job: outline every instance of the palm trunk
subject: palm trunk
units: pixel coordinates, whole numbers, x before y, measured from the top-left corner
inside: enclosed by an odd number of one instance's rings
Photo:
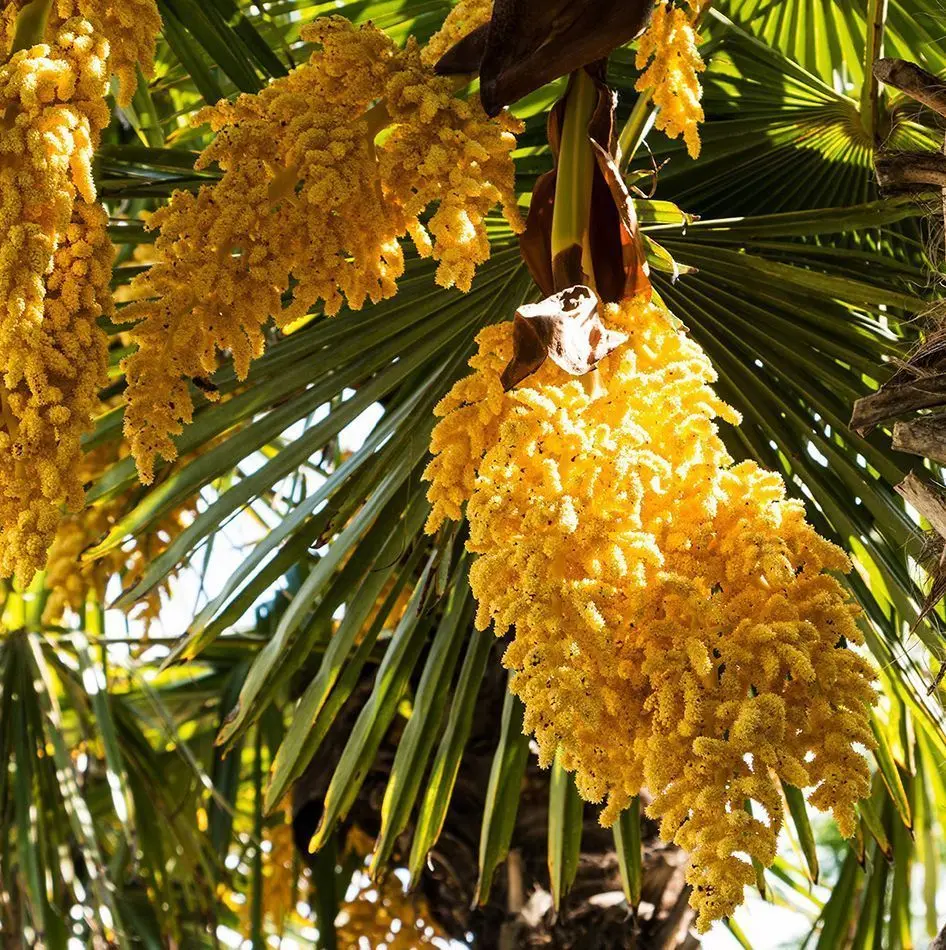
[[[472,931],[477,947],[558,948],[565,950],[606,950],[611,947],[632,950],[692,950],[700,945],[688,927],[693,919],[684,878],[686,855],[677,847],[659,842],[654,824],[645,819],[642,900],[636,914],[631,913],[624,898],[618,862],[611,832],[599,826],[593,805],[585,808],[581,855],[575,883],[556,915],[552,905],[547,862],[548,776],[532,764],[527,774],[510,856],[495,881],[486,907],[469,910],[477,879],[476,844],[479,813],[476,790],[459,789],[452,807],[450,833],[445,833],[431,857],[431,865],[422,883],[429,910],[446,932],[459,936]]]

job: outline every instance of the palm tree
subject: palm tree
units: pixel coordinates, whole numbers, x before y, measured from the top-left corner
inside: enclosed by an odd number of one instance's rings
[[[221,178],[219,166],[193,167],[212,132],[194,119],[200,107],[260,90],[308,58],[302,27],[325,13],[374,24],[399,45],[433,36],[451,9],[450,0],[218,1],[158,0],[163,25],[154,72],[114,114],[95,155],[95,181],[117,252],[112,278],[119,309],[102,323],[109,336],[109,376],[101,413],[86,438],[88,531],[26,589],[5,587],[0,667],[0,931],[7,946],[219,946],[229,930],[261,946],[275,934],[332,948],[397,937],[411,947],[441,935],[483,946],[695,948],[683,851],[659,838],[642,793],[607,831],[560,761],[540,770],[500,663],[504,642],[474,627],[464,523],[425,536],[425,470],[436,403],[465,372],[477,332],[541,297],[507,221],[488,218],[489,253],[467,294],[435,284],[436,262],[409,253],[396,297],[329,317],[318,307],[285,330],[264,326],[265,351],[243,377],[229,352],[212,378],[193,380],[194,420],[174,437],[178,458],[158,463],[152,485],[141,485],[122,439],[123,358],[134,348],[124,309],[155,256],[144,218],[180,190],[192,192]],[[726,435],[730,454],[780,473],[818,531],[852,554],[851,586],[883,696],[873,716],[872,795],[860,803],[856,835],[845,842],[810,815],[800,790],[785,786],[787,846],[769,870],[757,865],[757,898],[791,908],[810,929],[805,946],[908,948],[939,931],[936,896],[946,798],[940,607],[918,618],[926,593],[917,516],[894,489],[915,461],[892,450],[883,425],[865,435],[847,427],[855,401],[876,391],[918,344],[932,284],[927,205],[915,195],[881,195],[873,167],[877,147],[916,152],[943,148],[940,118],[873,77],[882,56],[909,58],[937,77],[946,73],[941,10],[929,0],[716,0],[702,14],[703,151],[696,161],[654,129],[650,94],[638,92],[633,35],[610,37],[605,81],[617,94],[615,131],[654,290],[714,362],[720,395],[744,416]],[[510,104],[523,125],[514,153],[518,202],[525,210],[552,165],[547,122],[569,81],[559,70]],[[120,618],[164,602],[170,630]],[[75,579],[80,599],[64,597],[55,570]],[[720,925],[749,948],[737,915]],[[920,920],[910,896],[922,879],[925,913]],[[555,56],[578,47],[566,31]],[[923,462],[934,478],[943,460]]]

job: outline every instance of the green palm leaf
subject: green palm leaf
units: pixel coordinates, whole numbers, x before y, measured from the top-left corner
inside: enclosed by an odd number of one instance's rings
[[[124,945],[210,945],[220,925],[271,940],[264,840],[291,799],[298,817],[310,791],[319,814],[298,836],[322,851],[311,860],[321,944],[335,945],[334,913],[359,866],[379,877],[391,866],[407,867],[413,886],[425,887],[428,861],[462,837],[454,823],[476,802],[469,856],[479,902],[495,906],[507,855],[531,834],[536,781],[518,699],[494,703],[486,744],[479,729],[497,675],[493,633],[473,630],[463,527],[427,537],[424,469],[435,403],[466,370],[476,333],[538,296],[507,225],[490,221],[491,254],[467,296],[436,287],[432,263],[410,257],[397,297],[359,312],[315,313],[287,336],[268,330],[266,351],[242,381],[226,358],[213,379],[222,399],[211,404],[195,389],[196,418],[176,441],[181,458],[160,468],[155,486],[139,487],[131,458],[118,459],[88,489],[89,506],[121,505],[111,528],[82,554],[84,564],[101,563],[156,530],[183,504],[194,503],[194,516],[141,570],[112,583],[109,606],[124,611],[202,563],[208,588],[198,607],[175,610],[173,636],[138,643],[120,660],[110,612],[74,633],[9,612],[0,649],[0,878],[13,881],[22,932],[65,947],[73,904],[82,908],[82,933]],[[692,163],[679,145],[651,131],[629,165],[657,292],[714,361],[720,394],[744,415],[743,425],[724,434],[732,454],[780,472],[820,532],[851,552],[867,644],[881,670],[874,794],[860,806],[860,839],[851,846],[825,837],[797,789],[784,788],[787,824],[800,852],[795,865],[780,857],[759,887],[812,922],[809,947],[904,947],[936,927],[936,870],[946,809],[942,688],[927,696],[936,663],[946,660],[937,613],[912,629],[924,592],[914,514],[893,490],[905,467],[882,431],[863,438],[846,427],[853,401],[871,391],[916,342],[930,282],[919,202],[879,196],[872,171],[875,132],[895,149],[939,149],[943,135],[935,120],[884,91],[870,117],[868,21],[881,7],[846,0],[719,0],[705,20],[703,154]],[[196,190],[218,176],[192,167],[211,132],[192,121],[203,104],[257,90],[309,56],[299,30],[327,13],[375,23],[399,43],[430,37],[452,7],[448,0],[341,0],[329,3],[160,0],[164,24],[155,75],[107,132],[94,169],[119,254],[113,284],[121,289],[146,268],[150,235],[140,218],[178,189]],[[543,802],[539,873],[556,911],[565,915],[581,884],[585,849],[596,846],[572,781],[558,765],[539,783]],[[889,0],[883,34],[885,51],[946,74],[939,9],[928,0]],[[613,886],[634,909],[646,897],[649,832],[636,799],[604,846],[614,862]],[[521,203],[551,164],[545,119],[565,84],[559,80],[512,107],[526,122],[515,156]],[[265,510],[266,529],[221,578],[214,559],[230,528]],[[608,75],[625,121],[636,104],[634,50],[626,47],[611,56]],[[108,395],[121,395],[127,342],[120,305],[113,323]],[[119,445],[121,407],[105,411],[86,440],[88,450]],[[367,829],[376,839],[369,865],[344,850],[348,835]],[[82,855],[72,876],[55,877],[63,853]],[[356,426],[361,433],[352,453],[343,455],[340,440]],[[924,898],[923,919],[911,917],[911,889]],[[219,895],[245,897],[246,920],[231,906]],[[470,765],[479,771],[481,799],[470,797]],[[745,947],[749,928],[733,919],[731,933]]]

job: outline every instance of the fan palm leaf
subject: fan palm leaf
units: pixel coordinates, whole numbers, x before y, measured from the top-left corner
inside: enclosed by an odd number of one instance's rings
[[[496,680],[492,633],[473,632],[463,526],[427,538],[424,471],[435,404],[466,369],[477,332],[539,297],[508,224],[490,219],[491,254],[467,295],[435,286],[433,263],[410,256],[396,297],[361,311],[314,312],[285,334],[269,329],[266,350],[242,380],[226,357],[213,380],[221,399],[209,403],[194,386],[195,419],[176,440],[180,458],[159,467],[154,486],[139,486],[131,457],[117,457],[88,488],[89,506],[118,505],[118,516],[82,557],[92,563],[158,531],[168,514],[193,503],[194,518],[134,575],[121,579],[111,606],[126,610],[205,559],[209,594],[158,649],[113,670],[94,609],[78,633],[9,613],[0,653],[0,761],[18,766],[0,771],[0,814],[11,833],[0,855],[0,877],[14,879],[3,917],[54,946],[65,944],[70,906],[84,907],[83,936],[130,945],[129,934],[152,946],[241,924],[214,891],[246,894],[249,935],[259,939],[266,924],[262,841],[315,762],[324,762],[315,821],[299,844],[324,850],[312,860],[320,938],[329,947],[333,913],[354,869],[335,855],[375,791],[376,840],[365,870],[376,877],[397,863],[423,888],[426,860],[450,839],[468,762],[484,772],[475,893],[485,905],[535,814],[532,794],[545,796],[547,888],[557,911],[587,870],[583,856],[605,847],[588,829],[574,783],[558,764],[545,780],[532,765],[519,701],[509,694],[492,713],[492,746],[479,748],[477,727]],[[847,428],[851,408],[915,345],[930,283],[920,203],[879,195],[871,169],[877,135],[897,149],[931,149],[942,144],[934,119],[887,95],[867,120],[872,7],[844,0],[719,0],[705,20],[703,153],[697,162],[654,132],[627,162],[656,291],[709,355],[719,375],[718,391],[745,419],[727,435],[731,453],[781,473],[819,531],[852,553],[857,568],[850,581],[886,697],[877,716],[874,794],[861,807],[861,835],[821,869],[811,819],[798,791],[786,786],[786,809],[800,856],[764,872],[760,889],[812,921],[811,946],[909,946],[911,927],[936,927],[935,873],[946,793],[939,766],[946,754],[940,687],[929,689],[944,654],[938,614],[913,626],[924,594],[914,514],[893,490],[905,467],[882,432],[862,437]],[[300,28],[326,13],[374,23],[398,43],[430,37],[451,9],[447,0],[341,0],[331,3],[162,0],[163,33],[155,79],[142,84],[97,152],[95,174],[118,254],[113,282],[118,292],[147,267],[151,235],[141,219],[178,189],[195,190],[219,176],[192,167],[210,132],[192,121],[202,105],[261,88],[308,57]],[[935,5],[925,0],[889,0],[884,50],[946,73]],[[559,80],[512,106],[525,123],[515,155],[521,205],[552,162],[545,131],[547,112],[563,90]],[[636,908],[655,843],[636,802],[614,826],[611,876]],[[267,527],[226,577],[213,577],[214,549],[226,527],[253,512]],[[646,103],[638,98],[633,48],[622,48],[608,62],[620,119],[637,123]],[[113,321],[109,395],[121,395],[127,329],[120,304]],[[121,405],[105,411],[85,441],[88,450],[120,444]],[[923,867],[928,920],[910,918],[910,879]],[[82,864],[73,877],[49,883],[65,852]],[[339,440],[355,426],[361,431],[355,451],[343,454]]]

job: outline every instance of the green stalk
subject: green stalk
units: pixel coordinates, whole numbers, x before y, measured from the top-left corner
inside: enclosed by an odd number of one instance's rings
[[[41,571],[36,574],[30,584],[25,590],[16,585],[7,594],[3,606],[2,619],[0,623],[4,632],[8,633],[22,630],[39,631],[42,626],[42,614],[48,595],[44,588],[45,572]]]
[[[49,593],[45,586],[45,570],[36,573],[24,595],[25,615],[26,628],[32,632],[39,632],[42,628],[42,616],[48,599]]]
[[[43,41],[50,11],[52,4],[52,0],[31,0],[21,11],[17,17],[14,37],[10,53],[11,56],[18,51],[29,48]]]
[[[880,120],[880,94],[878,81],[873,74],[873,64],[883,56],[883,40],[888,4],[888,0],[868,0],[867,29],[865,48],[864,80],[861,92],[860,110],[862,126],[868,141],[873,144],[878,141]]]
[[[639,94],[630,114],[619,134],[617,155],[619,166],[622,172],[626,172],[629,164],[643,141],[652,127],[657,113],[657,108],[652,106],[651,100],[652,90],[648,89]]]
[[[93,590],[89,590],[84,604],[83,621],[83,630],[91,642],[99,644],[100,652],[100,661],[105,682],[108,683],[108,665],[107,642],[105,635],[104,608],[98,597],[97,593]]]
[[[26,625],[25,608],[22,593],[14,588],[8,594],[5,601],[2,624],[5,633],[12,633],[23,629]]]
[[[643,870],[642,858],[641,814],[640,796],[634,796],[629,806],[619,816],[612,829],[622,882],[626,899],[630,907],[636,912],[641,899]]]
[[[261,950],[265,946],[263,935],[263,855],[262,847],[263,835],[263,780],[262,757],[262,728],[257,724],[254,751],[253,777],[254,785],[254,827],[255,851],[253,860],[250,902],[250,938],[253,950]]]
[[[551,237],[551,248],[553,272],[557,290],[581,281],[593,287],[594,274],[590,251],[590,215],[595,159],[588,136],[588,128],[595,106],[597,94],[593,81],[583,68],[573,73],[567,96],[557,171]],[[576,246],[582,248],[580,257],[582,276],[578,275],[570,257]]]
[[[334,921],[339,909],[339,882],[349,882],[357,864],[346,868],[344,859],[339,862],[343,868],[341,878],[337,877],[335,869],[338,856],[336,835],[332,834],[321,850],[314,856],[313,879],[315,894],[316,923],[319,931],[317,950],[337,950],[338,939]]]
[[[90,590],[86,598],[84,613],[84,630],[93,641],[102,641],[104,637],[104,611],[96,593]]]
[[[136,66],[137,86],[133,96],[131,108],[126,111],[145,145],[157,148],[163,147],[165,143],[164,133],[160,121],[150,90],[148,82],[142,71],[140,66]]]

